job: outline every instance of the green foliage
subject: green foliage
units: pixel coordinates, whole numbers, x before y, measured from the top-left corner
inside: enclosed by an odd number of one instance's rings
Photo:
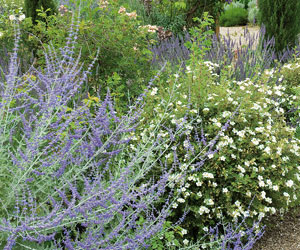
[[[252,0],[239,0],[240,2],[244,4],[246,10],[247,8],[248,10],[249,2]],[[255,1],[256,1],[257,0],[255,0]]]
[[[150,240],[150,245],[149,249],[158,250],[163,250],[168,249],[173,250],[178,249],[181,245],[182,247],[182,243],[184,236],[187,232],[188,231],[184,229],[179,226],[174,227],[172,226],[172,222],[167,221],[164,225],[162,231]]]
[[[253,24],[256,22],[257,22],[258,16],[259,11],[257,6],[256,4],[256,0],[253,0],[248,3],[248,21]]]
[[[300,62],[299,58],[295,60],[288,63],[284,65],[280,71],[274,76],[279,80],[277,81],[283,82],[286,87],[286,88],[285,92],[289,94],[290,96],[287,102],[281,107],[285,109],[285,114],[287,121],[297,128],[296,134],[299,139],[299,123],[300,113],[298,109],[295,109],[295,107],[299,107],[300,103],[299,99],[300,93]],[[297,97],[299,98],[295,98],[295,96]],[[290,111],[295,110],[292,112]]]
[[[156,1],[152,1],[151,8],[149,14],[139,0],[133,0],[127,1],[123,0],[122,3],[127,2],[131,9],[136,10],[139,15],[143,18],[143,22],[161,26],[168,30],[169,29],[175,34],[182,33],[185,29],[189,29],[199,23],[194,22],[194,18],[202,18],[204,13],[207,12],[216,20],[221,12],[223,11],[225,0],[200,0],[202,1],[194,0],[190,0],[184,1],[180,0],[168,1],[170,0]]]
[[[224,11],[226,11],[231,8],[243,8],[243,9],[245,8],[245,4],[244,4],[241,2],[237,1],[233,1],[233,2],[225,4],[224,9]]]
[[[280,0],[259,0],[259,9],[260,13],[259,15],[260,23],[265,25],[266,29],[266,37],[275,37],[275,48],[277,52],[284,50],[287,46],[291,48],[295,46],[298,35],[300,31],[300,1],[296,0],[288,0],[284,1]]]
[[[192,41],[185,44],[187,48],[193,51],[194,55],[191,59],[191,64],[196,65],[199,58],[202,59],[207,51],[209,51],[212,44],[211,38],[213,33],[212,29],[211,28],[214,23],[212,16],[210,16],[208,12],[204,12],[203,15],[203,20],[202,20],[198,18],[194,18],[194,21],[199,23],[198,26],[192,28],[190,31],[192,37]],[[198,49],[200,45],[203,46],[201,50]]]
[[[24,0],[25,12],[26,16],[32,18],[33,23],[35,23],[38,21],[36,20],[41,20],[41,18],[38,14],[37,10],[41,10],[41,9],[46,11],[48,10],[50,11],[46,13],[49,15],[52,15],[57,14],[57,10],[56,1],[54,0]]]
[[[143,91],[152,73],[150,62],[151,60],[151,53],[148,48],[149,44],[154,42],[155,33],[148,32],[148,27],[142,27],[140,21],[135,16],[135,12],[131,12],[132,16],[128,16],[126,11],[119,13],[120,7],[118,3],[112,2],[105,9],[100,3],[94,8],[83,5],[82,9],[84,18],[78,21],[79,29],[77,42],[75,45],[75,54],[80,52],[83,62],[83,66],[86,70],[88,65],[92,62],[99,49],[99,55],[92,73],[89,77],[89,84],[86,88],[86,92],[93,94],[100,90],[104,97],[108,87],[109,89],[117,104],[117,109],[124,110],[127,106],[128,101],[134,98]],[[36,67],[44,65],[43,51],[47,48],[47,44],[52,43],[56,49],[60,48],[66,41],[71,20],[72,15],[69,11],[63,15],[48,15],[46,11],[39,11],[38,13],[42,20],[37,20],[37,24],[33,25],[31,19],[27,18],[20,23],[22,31],[22,42],[20,50],[20,55],[28,56],[33,51]],[[13,28],[13,23],[6,19],[7,25],[5,35],[0,42],[12,46],[14,37]]]
[[[223,26],[227,27],[234,26],[239,26],[246,25],[247,23],[248,17],[248,13],[245,9],[237,7],[232,7],[225,10],[225,11],[220,17],[220,25]]]
[[[204,235],[210,226],[216,225],[221,219],[225,222],[240,221],[244,216],[249,215],[245,222],[250,225],[257,220],[299,204],[300,175],[299,154],[300,140],[294,137],[295,130],[287,124],[284,107],[291,105],[290,100],[298,101],[300,97],[290,92],[285,81],[277,85],[277,75],[269,71],[250,79],[239,82],[230,80],[227,76],[231,69],[226,68],[219,78],[214,72],[219,66],[209,62],[203,62],[202,52],[197,50],[198,46],[191,45],[192,56],[186,68],[186,74],[170,76],[166,83],[153,88],[147,96],[148,100],[140,127],[135,135],[137,141],[147,141],[156,131],[161,137],[168,138],[169,130],[164,127],[176,128],[179,123],[186,130],[181,137],[176,137],[176,143],[165,145],[164,158],[170,168],[175,163],[174,153],[181,163],[170,179],[175,189],[174,196],[178,198],[176,203],[172,204],[174,210],[169,220],[176,222],[182,215],[185,210],[190,210],[181,226],[188,229],[187,239],[197,239]],[[192,164],[199,163],[203,158],[197,158],[202,153],[208,153],[205,163],[197,172],[192,172],[195,168]],[[210,142],[214,140],[219,135],[215,148],[209,151]],[[187,174],[187,178],[184,182],[180,177],[183,172]],[[153,172],[151,176],[159,175],[159,165],[156,173]],[[227,122],[229,127],[226,131],[222,128]],[[165,127],[155,125],[159,120]],[[201,136],[207,144],[201,141]]]

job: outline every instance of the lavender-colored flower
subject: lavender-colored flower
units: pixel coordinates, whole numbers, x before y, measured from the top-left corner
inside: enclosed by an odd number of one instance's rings
[[[211,36],[212,44],[210,50],[208,50],[204,58],[206,60],[216,63],[220,66],[216,73],[219,75],[225,67],[229,65],[233,66],[232,75],[231,74],[232,79],[240,81],[253,76],[257,73],[274,66],[276,60],[283,63],[292,58],[294,53],[299,54],[299,44],[295,50],[287,49],[281,53],[276,54],[274,48],[275,42],[274,38],[269,38],[265,37],[265,27],[262,26],[259,33],[251,35],[246,28],[244,34],[245,42],[243,46],[241,39],[236,42],[229,36],[222,36],[218,38],[216,35]],[[152,65],[159,65],[167,60],[174,65],[182,64],[189,59],[190,52],[185,45],[186,42],[191,42],[191,38],[188,32],[182,36],[172,37],[159,43],[158,45],[152,46],[151,50],[153,53]]]
[[[149,170],[151,163],[143,164],[143,169],[139,169],[140,155],[128,155],[125,150],[128,142],[129,134],[134,131],[143,103],[143,98],[123,117],[118,116],[114,109],[112,99],[108,93],[105,99],[99,100],[93,112],[83,103],[84,95],[81,90],[89,72],[81,70],[80,57],[73,58],[74,42],[79,25],[72,25],[66,46],[61,51],[61,57],[49,46],[49,53],[45,54],[46,66],[43,70],[32,68],[27,74],[31,76],[18,75],[17,49],[20,38],[17,32],[15,49],[4,80],[0,82],[0,120],[1,170],[5,175],[6,186],[0,193],[1,203],[0,212],[3,219],[0,223],[1,241],[6,244],[5,249],[11,249],[22,240],[39,243],[50,242],[58,249],[66,248],[71,249],[136,249],[141,246],[146,247],[146,240],[160,230],[169,212],[170,204],[166,203],[160,210],[154,209],[154,205],[163,194],[168,180],[169,172],[165,172],[154,182],[145,183],[142,187],[140,181]]]

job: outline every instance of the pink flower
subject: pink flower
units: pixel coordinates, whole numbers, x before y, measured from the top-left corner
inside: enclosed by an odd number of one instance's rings
[[[126,8],[125,8],[122,6],[121,6],[118,12],[119,14],[124,13],[126,12]]]
[[[132,18],[136,19],[137,15],[135,11],[134,12],[128,13],[125,14],[130,17],[131,18]]]

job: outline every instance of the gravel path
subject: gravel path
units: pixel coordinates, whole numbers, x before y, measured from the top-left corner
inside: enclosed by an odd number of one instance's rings
[[[247,33],[246,36],[248,36],[250,35],[251,37],[258,36],[258,35],[260,28],[259,26],[250,27],[246,26],[241,26],[237,27],[220,27],[220,34],[223,36],[230,36],[233,41],[235,41],[236,47],[240,46],[238,45],[240,40],[242,45],[246,43],[247,39],[245,37],[245,29],[247,29]]]
[[[282,220],[279,216],[274,216],[269,219],[270,225],[266,227],[266,232],[260,240],[255,246],[253,250],[300,250],[300,207],[294,210],[283,216]]]

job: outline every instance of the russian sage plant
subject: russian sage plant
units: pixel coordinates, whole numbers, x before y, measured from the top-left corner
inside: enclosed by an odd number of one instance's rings
[[[170,206],[168,202],[158,210],[153,208],[160,196],[164,193],[169,174],[165,171],[156,182],[140,183],[151,166],[151,162],[147,161],[147,156],[160,144],[153,142],[151,147],[133,155],[127,153],[125,149],[138,118],[143,101],[142,95],[135,106],[124,117],[117,117],[109,92],[104,99],[89,96],[88,100],[96,102],[92,111],[81,90],[83,85],[87,81],[88,71],[83,71],[79,56],[74,59],[74,46],[79,25],[72,26],[66,46],[61,49],[61,55],[56,54],[51,47],[45,55],[46,65],[44,69],[31,68],[25,75],[18,75],[18,45],[20,38],[18,33],[15,40],[15,48],[10,61],[8,73],[4,75],[4,80],[0,82],[0,160],[1,172],[0,211],[1,217],[0,228],[1,246],[6,250],[16,247],[36,249],[136,249],[147,244],[144,241],[160,230]],[[87,70],[91,70],[92,63]]]
[[[265,28],[263,25],[258,34],[252,34],[245,28],[243,36],[246,42],[242,43],[242,38],[236,41],[229,36],[221,36],[219,40],[216,35],[212,35],[212,43],[210,49],[206,53],[204,59],[220,65],[218,72],[219,75],[227,66],[231,66],[232,69],[230,77],[234,80],[241,81],[252,77],[260,72],[275,66],[275,62],[285,63],[295,54],[299,55],[299,44],[296,49],[288,49],[280,53],[276,54],[274,46],[275,46],[275,38],[265,39]],[[154,66],[161,65],[164,61],[168,61],[174,65],[177,65],[187,61],[191,55],[191,51],[187,48],[186,44],[191,42],[192,38],[188,32],[182,36],[173,37],[156,45],[151,48],[153,55],[152,63]],[[203,47],[200,43],[200,48]]]
[[[8,69],[0,83],[0,174],[0,210],[1,218],[0,227],[1,247],[6,250],[23,248],[38,249],[142,249],[148,247],[149,239],[160,231],[180,191],[173,199],[172,192],[167,192],[174,183],[171,176],[176,164],[169,168],[164,168],[164,145],[171,143],[186,132],[184,128],[178,124],[168,140],[164,140],[157,129],[155,136],[137,146],[137,151],[127,145],[132,138],[143,108],[145,94],[140,96],[135,104],[126,115],[119,117],[114,110],[113,102],[108,92],[104,99],[81,92],[93,63],[89,66],[87,71],[83,71],[79,56],[74,58],[75,39],[79,24],[72,26],[66,47],[62,48],[59,56],[51,46],[45,54],[46,67],[42,69],[31,68],[28,72],[22,75],[18,75],[18,44],[20,40],[20,33],[16,35],[15,46]],[[161,168],[159,176],[149,178],[150,171],[156,163],[160,163]],[[199,158],[199,167],[204,164],[204,159],[210,154],[216,138],[209,145],[209,152],[203,152],[204,156]],[[175,171],[183,179],[186,172]],[[144,92],[149,91],[155,78]],[[163,204],[159,199],[164,196]],[[237,234],[231,234],[232,239]],[[158,128],[163,124],[157,123]]]

